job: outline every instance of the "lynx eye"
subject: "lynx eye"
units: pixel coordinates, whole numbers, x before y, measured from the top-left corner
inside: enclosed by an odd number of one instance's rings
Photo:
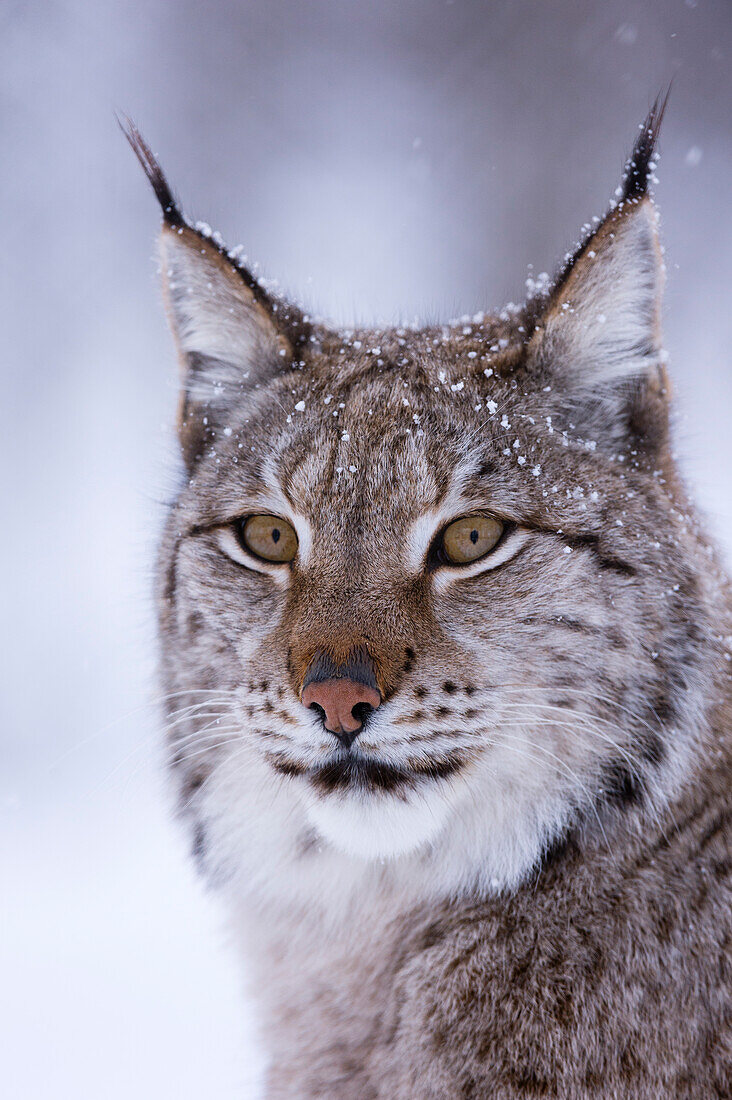
[[[474,515],[460,518],[449,525],[443,532],[441,547],[444,557],[448,563],[457,565],[471,563],[483,557],[497,545],[504,530],[504,524],[492,517],[483,515]]]
[[[237,522],[235,526],[237,537],[243,548],[263,560],[276,563],[284,563],[291,562],[297,554],[298,544],[297,534],[291,524],[279,517],[270,515],[253,515]]]

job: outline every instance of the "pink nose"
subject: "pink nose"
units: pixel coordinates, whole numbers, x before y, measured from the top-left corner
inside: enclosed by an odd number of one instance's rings
[[[302,693],[302,703],[307,707],[317,707],[324,713],[326,729],[335,734],[349,747],[362,728],[366,708],[376,709],[380,705],[381,695],[377,689],[356,681],[344,678],[334,678],[307,684]]]

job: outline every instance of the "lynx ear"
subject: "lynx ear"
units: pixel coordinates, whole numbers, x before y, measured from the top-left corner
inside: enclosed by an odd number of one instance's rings
[[[234,266],[212,242],[188,226],[175,227],[164,224],[159,241],[164,291],[172,330],[180,353],[186,392],[192,402],[212,406],[225,403],[243,389],[257,385],[283,369],[283,361],[289,366],[292,349],[285,335],[278,331],[270,310],[246,282],[240,269]]]
[[[667,390],[661,345],[660,317],[663,271],[655,208],[647,194],[648,180],[652,173],[656,134],[664,108],[657,103],[649,114],[627,167],[620,199],[601,224],[570,259],[556,283],[538,320],[529,346],[529,368],[538,381],[549,383],[566,416],[582,435],[613,446],[630,437],[657,447],[666,429],[665,395]]]
[[[182,389],[179,420],[179,432],[184,454],[189,463],[195,462],[206,439],[211,438],[233,402],[247,389],[253,389],[291,367],[294,345],[307,335],[298,310],[270,298],[254,277],[227,254],[221,242],[187,223],[174,199],[163,172],[134,124],[128,119],[120,123],[158,198],[163,214],[160,248],[164,294],[171,326],[178,349],[182,374]]]

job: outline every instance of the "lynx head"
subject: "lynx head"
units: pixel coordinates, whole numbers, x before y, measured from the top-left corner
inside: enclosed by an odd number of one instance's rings
[[[641,131],[616,200],[555,278],[522,306],[437,327],[337,332],[276,297],[205,229],[187,223],[143,140],[130,123],[127,132],[164,208],[161,249],[165,297],[182,371],[179,431],[186,476],[168,521],[160,562],[160,616],[171,764],[205,864],[214,873],[236,873],[237,860],[306,859],[309,851],[339,852],[353,861],[424,861],[449,850],[454,874],[511,886],[569,829],[608,828],[617,814],[651,812],[672,788],[702,716],[707,685],[702,656],[708,611],[693,559],[696,536],[685,515],[668,447],[668,390],[659,324],[662,272],[656,213],[647,191],[662,108],[655,105]]]

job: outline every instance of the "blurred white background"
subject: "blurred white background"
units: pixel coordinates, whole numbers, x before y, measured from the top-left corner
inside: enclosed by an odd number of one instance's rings
[[[667,253],[667,344],[676,385],[678,453],[720,542],[732,548],[730,328],[732,12],[728,0],[486,0],[95,0],[5,0],[0,8],[3,258],[1,272],[4,632],[0,793],[0,1090],[4,1100],[245,1098],[258,1096],[263,1060],[250,1004],[216,904],[195,880],[165,792],[155,713],[155,661],[151,577],[157,531],[177,474],[173,436],[176,366],[157,287],[153,240],[159,224],[156,202],[113,120],[115,107],[131,113],[156,151],[189,213],[213,224],[311,307],[336,321],[446,318],[523,297],[527,267],[552,270],[590,215],[604,211],[639,123],[656,92],[676,76],[664,129],[657,192]]]

